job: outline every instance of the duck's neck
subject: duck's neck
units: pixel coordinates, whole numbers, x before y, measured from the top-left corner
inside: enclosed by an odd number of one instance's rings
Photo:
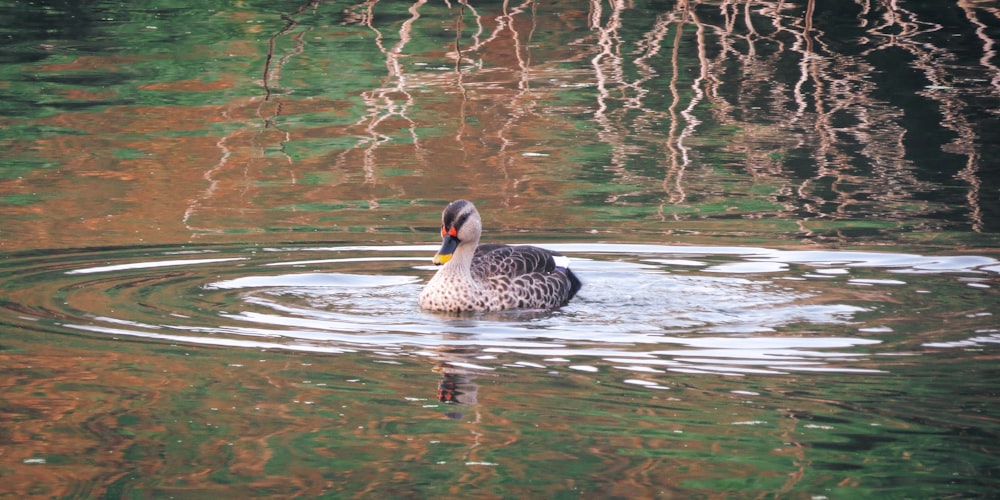
[[[478,240],[474,241],[469,241],[461,243],[456,249],[451,259],[447,262],[442,270],[451,275],[457,276],[464,280],[472,281],[471,266],[476,247],[478,246]]]

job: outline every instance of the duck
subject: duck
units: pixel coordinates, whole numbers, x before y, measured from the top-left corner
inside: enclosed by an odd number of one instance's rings
[[[489,312],[516,309],[555,309],[567,304],[581,288],[581,282],[569,268],[569,258],[557,252],[529,245],[480,244],[482,225],[481,216],[472,202],[462,199],[449,203],[442,213],[441,235],[443,244],[433,258],[433,264],[441,266],[419,294],[419,306],[425,310],[443,312]]]

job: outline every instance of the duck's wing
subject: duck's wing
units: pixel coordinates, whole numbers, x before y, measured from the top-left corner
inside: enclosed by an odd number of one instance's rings
[[[516,246],[497,244],[478,245],[473,258],[472,267],[474,275],[479,274],[479,278],[502,275],[512,277],[536,272],[551,273],[557,268],[556,257],[562,257],[558,253],[537,247],[529,246]]]
[[[471,268],[474,278],[483,282],[489,282],[496,290],[514,297],[519,301],[526,301],[524,305],[516,304],[510,307],[552,307],[564,304],[574,296],[581,287],[580,280],[568,269],[568,259],[557,252],[531,246],[515,246],[495,244],[477,246]]]

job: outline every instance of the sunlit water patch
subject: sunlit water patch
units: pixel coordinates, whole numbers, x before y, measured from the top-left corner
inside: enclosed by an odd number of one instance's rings
[[[550,370],[617,370],[636,374],[637,385],[657,386],[647,378],[671,372],[746,376],[812,371],[886,373],[902,358],[999,342],[991,309],[1000,263],[991,257],[821,250],[791,251],[745,247],[567,244],[549,246],[570,255],[584,286],[577,298],[561,310],[449,315],[420,311],[415,297],[435,269],[428,263],[435,246],[319,246],[129,249],[7,256],[3,267],[2,322],[46,334],[85,334],[113,340],[138,340],[235,348],[276,349],[319,353],[370,352],[374,356],[427,356],[485,371],[505,365]]]

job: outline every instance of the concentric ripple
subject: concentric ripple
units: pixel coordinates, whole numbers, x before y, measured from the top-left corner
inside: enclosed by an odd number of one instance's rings
[[[1000,265],[994,258],[973,256],[925,256],[895,253],[769,250],[764,248],[578,244],[548,246],[571,256],[585,287],[570,305],[554,312],[525,311],[482,315],[442,315],[420,311],[415,297],[434,270],[427,261],[435,246],[338,246],[134,248],[6,256],[0,269],[0,323],[46,334],[72,334],[156,342],[327,353],[369,351],[391,356],[462,351],[453,362],[482,369],[508,364],[543,367],[558,364],[584,371],[607,365],[644,374],[672,371],[734,375],[785,373],[795,371],[884,371],[877,356],[908,355],[913,343],[884,344],[895,333],[888,320],[898,320],[899,296],[922,297],[945,285],[976,294],[992,294]],[[998,341],[997,331],[988,328],[991,313],[985,308],[971,317],[968,335],[925,343],[933,347]]]

